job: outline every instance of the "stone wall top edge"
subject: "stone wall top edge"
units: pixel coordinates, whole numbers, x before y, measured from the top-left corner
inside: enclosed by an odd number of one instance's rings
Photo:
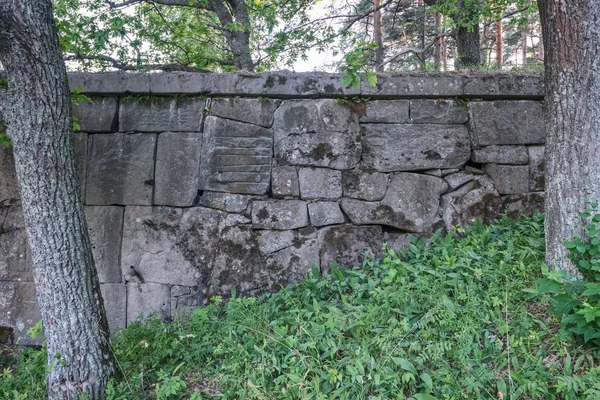
[[[374,99],[399,98],[436,98],[451,97],[494,99],[542,99],[544,94],[543,76],[539,74],[502,73],[484,74],[451,73],[421,74],[406,74],[394,73],[378,75],[378,84],[374,88],[363,82],[359,88],[346,88],[342,86],[340,74],[316,72],[299,72],[281,71],[265,73],[192,73],[186,72],[152,73],[104,72],[98,73],[76,72],[69,73],[70,88],[83,87],[84,94],[105,96],[114,95],[168,95],[183,94],[191,95],[290,98],[335,98],[343,96],[366,96]]]

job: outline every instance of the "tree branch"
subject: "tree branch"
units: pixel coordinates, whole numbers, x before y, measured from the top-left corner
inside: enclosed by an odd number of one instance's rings
[[[443,37],[448,37],[453,35],[450,33],[444,33],[435,36],[433,40],[424,47],[422,48],[416,48],[412,47],[401,51],[385,62],[381,65],[383,66],[392,62],[401,56],[409,53],[413,53],[418,55],[424,53],[430,49],[437,41]]]

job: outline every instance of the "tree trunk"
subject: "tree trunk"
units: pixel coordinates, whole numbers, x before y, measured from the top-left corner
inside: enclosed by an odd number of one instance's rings
[[[503,24],[501,20],[496,22],[496,64],[498,69],[502,69],[504,63],[503,50]]]
[[[466,28],[461,26],[457,27],[455,35],[457,46],[457,58],[455,64],[455,68],[458,70],[478,68],[481,64],[480,45],[480,39],[479,24],[477,24],[471,32]]]
[[[528,36],[527,32],[524,28],[521,32],[522,56],[522,65],[525,67],[527,63],[527,42]]]
[[[579,215],[586,207],[585,200],[600,200],[600,60],[598,56],[600,49],[600,2],[593,0],[538,0],[542,23],[545,54],[545,80],[546,84],[545,113],[547,131],[546,148],[546,194],[545,209],[546,261],[551,268],[576,272],[576,268],[567,258],[567,252],[563,243],[575,235],[586,237],[586,228]]]
[[[50,1],[26,0],[2,0],[0,4],[0,60],[6,69],[9,87],[5,97],[7,101],[2,110],[12,143],[27,234],[33,255],[35,286],[47,344],[48,356],[48,390],[50,399],[103,399],[108,378],[113,371],[107,323],[87,231],[78,178],[73,159],[73,135],[70,96],[66,73],[53,20]]]
[[[373,15],[374,19],[374,43],[378,46],[375,52],[375,66],[377,71],[381,72],[383,68],[384,56],[383,40],[382,21],[382,13],[380,8],[380,0],[373,0],[373,5],[374,11]]]
[[[234,67],[236,71],[243,70],[250,71],[254,71],[254,64],[252,60],[250,49],[250,20],[247,7],[244,0],[210,0],[210,8],[214,10],[221,24],[225,38],[233,54]]]
[[[442,62],[441,63],[442,53],[442,44],[444,37],[438,39],[434,45],[434,71],[440,71]],[[435,12],[434,17],[435,33],[439,35],[441,31],[441,26],[442,16],[440,12]]]

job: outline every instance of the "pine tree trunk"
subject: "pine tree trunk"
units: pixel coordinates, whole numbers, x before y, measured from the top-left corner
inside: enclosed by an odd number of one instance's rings
[[[586,236],[586,228],[578,214],[586,208],[585,200],[600,200],[600,57],[600,24],[600,3],[596,0],[537,0],[542,20],[545,55],[545,78],[546,86],[545,109],[547,133],[546,146],[546,198],[545,207],[546,261],[551,268],[576,272],[575,266],[567,259],[567,251],[562,243],[575,235]]]
[[[113,369],[109,342],[108,327],[89,241],[77,174],[73,159],[73,137],[70,96],[66,73],[53,20],[50,1],[26,0],[2,0],[0,4],[0,60],[6,69],[9,86],[3,111],[12,143],[27,234],[33,255],[35,286],[48,349],[48,387],[50,399],[104,399],[107,381]]]
[[[503,50],[503,24],[501,20],[496,22],[496,64],[498,69],[502,69],[504,63]]]
[[[383,68],[384,58],[383,38],[382,23],[382,13],[380,7],[380,0],[373,0],[373,9],[375,10],[373,14],[374,22],[373,33],[374,31],[374,43],[378,46],[375,52],[375,66],[377,71],[381,72]]]
[[[441,61],[442,57],[442,44],[444,37],[440,37],[434,45],[434,71],[440,71],[442,63]],[[435,33],[439,35],[441,30],[442,15],[438,12],[435,12],[434,15]]]

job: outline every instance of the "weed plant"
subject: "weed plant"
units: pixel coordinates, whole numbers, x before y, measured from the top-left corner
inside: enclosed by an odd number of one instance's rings
[[[316,268],[302,282],[261,298],[214,298],[209,306],[198,309],[185,318],[169,323],[154,319],[134,323],[112,340],[118,369],[108,389],[108,399],[370,399],[452,400],[457,399],[600,399],[600,386],[597,348],[581,344],[563,328],[533,288],[541,276],[544,254],[543,219],[540,215],[514,220],[503,218],[489,227],[479,223],[444,236],[437,232],[430,241],[414,238],[406,250],[384,249],[383,258],[367,257],[361,266],[347,271],[334,265],[329,276],[321,276]],[[41,349],[23,353],[13,368],[6,368],[0,379],[0,395],[12,399],[42,399],[44,392],[45,355]]]

